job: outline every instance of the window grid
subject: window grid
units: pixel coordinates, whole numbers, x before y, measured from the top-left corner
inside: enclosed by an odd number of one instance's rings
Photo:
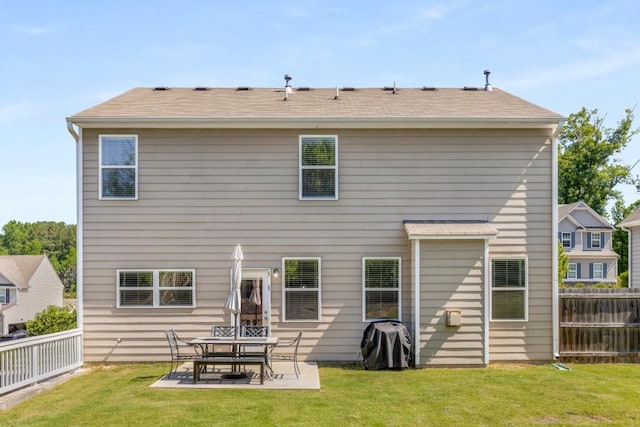
[[[321,259],[316,257],[298,257],[296,258],[283,258],[282,265],[283,276],[282,280],[283,292],[283,321],[319,321],[321,318]]]
[[[186,270],[182,269],[174,270],[150,270],[144,269],[140,270],[117,270],[117,307],[140,307],[144,308],[151,307],[195,307],[195,270]]]
[[[136,200],[138,196],[138,135],[114,135],[99,135],[99,199]]]
[[[392,318],[393,319],[401,319],[401,299],[400,295],[401,287],[401,257],[363,257],[362,264],[363,292],[363,321],[369,321]]]
[[[528,285],[527,262],[527,258],[504,258],[500,259],[493,259],[491,263],[491,317],[492,321],[527,321],[528,317]]]
[[[566,277],[568,279],[578,279],[577,268],[577,263],[570,263],[568,264],[569,268]]]
[[[301,135],[299,138],[299,200],[338,200],[338,139],[336,135]]]
[[[571,246],[571,233],[569,232],[562,232],[561,235],[562,246],[565,248],[570,248]]]
[[[601,234],[599,233],[591,233],[591,248],[601,248]]]
[[[603,279],[604,277],[604,267],[603,263],[593,263],[593,278],[596,279]]]

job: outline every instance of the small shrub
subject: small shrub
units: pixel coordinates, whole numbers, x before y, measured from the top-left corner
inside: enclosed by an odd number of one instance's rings
[[[618,287],[623,288],[628,288],[628,271],[626,271],[618,275],[617,280]]]
[[[77,313],[75,307],[68,307],[62,308],[54,305],[50,305],[44,310],[36,315],[34,319],[26,322],[27,331],[29,336],[35,336],[49,334],[77,328]]]

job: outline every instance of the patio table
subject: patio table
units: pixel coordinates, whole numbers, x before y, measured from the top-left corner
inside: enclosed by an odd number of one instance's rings
[[[202,347],[202,354],[211,359],[211,364],[215,364],[216,360],[216,355],[215,351],[209,351],[209,345],[213,350],[217,346],[226,344],[232,346],[232,354],[230,358],[228,352],[224,352],[224,356],[217,358],[220,364],[242,365],[244,360],[255,360],[255,356],[254,352],[249,353],[254,357],[247,354],[246,347],[261,347],[263,351],[261,353],[264,359],[264,365],[267,378],[272,380],[272,370],[268,358],[269,352],[269,348],[278,344],[278,337],[223,337],[216,337],[208,336],[206,337],[197,337],[188,342],[190,345]],[[194,368],[194,382],[197,376]]]

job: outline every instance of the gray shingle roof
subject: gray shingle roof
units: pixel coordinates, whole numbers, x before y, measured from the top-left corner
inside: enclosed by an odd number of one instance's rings
[[[337,100],[335,88],[320,88],[307,91],[294,91],[285,102],[283,89],[256,88],[249,90],[238,90],[234,88],[213,88],[205,90],[195,90],[191,88],[169,88],[165,90],[155,90],[151,88],[135,88],[105,102],[71,116],[68,120],[73,123],[81,123],[93,120],[142,119],[194,119],[239,118],[246,119],[337,118],[388,119],[399,118],[427,119],[535,120],[541,122],[558,123],[562,116],[498,89],[492,91],[446,88],[434,90],[425,90],[418,88],[400,88],[396,94],[388,90],[369,88],[358,88],[353,91],[341,91]]]

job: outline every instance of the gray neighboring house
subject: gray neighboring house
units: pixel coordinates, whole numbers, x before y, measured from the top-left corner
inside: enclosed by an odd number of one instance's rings
[[[569,259],[569,271],[564,281],[568,285],[573,285],[579,283],[587,284],[608,283],[617,283],[617,261],[619,257],[612,249],[612,238],[615,227],[581,200],[571,204],[558,205],[558,237]]]
[[[557,260],[556,131],[563,117],[499,89],[465,88],[136,88],[66,119],[77,146],[78,184],[78,307],[84,335],[84,361],[168,360],[168,349],[163,330],[173,328],[184,338],[208,335],[212,324],[229,324],[233,318],[223,310],[230,286],[231,253],[237,242],[243,244],[243,303],[249,304],[251,291],[261,292],[261,304],[243,313],[242,321],[271,326],[272,335],[291,338],[302,329],[301,357],[308,360],[358,361],[362,333],[371,320],[399,317],[412,332],[416,365],[485,365],[493,361],[551,360],[557,352]]]
[[[47,256],[43,255],[9,255],[0,257],[0,308],[1,312],[0,321],[3,335],[14,329],[22,329],[26,320],[32,320],[36,314],[44,310],[50,305],[63,306],[63,285]]]
[[[640,208],[638,208],[629,215],[621,222],[616,226],[628,233],[628,286],[631,288],[640,288]]]

